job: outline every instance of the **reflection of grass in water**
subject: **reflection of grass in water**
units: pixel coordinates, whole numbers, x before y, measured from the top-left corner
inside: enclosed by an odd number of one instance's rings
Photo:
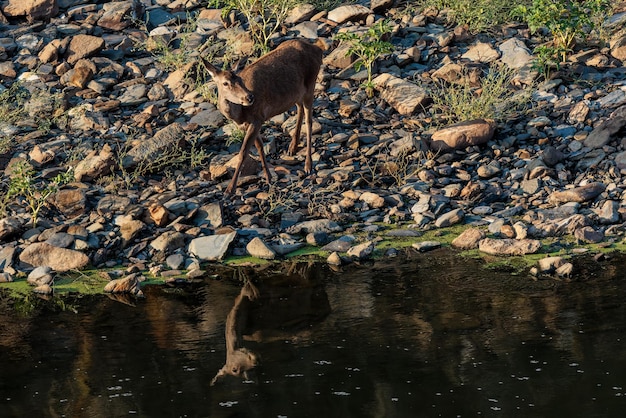
[[[85,295],[102,294],[104,286],[110,281],[99,274],[99,270],[87,270],[79,272],[58,273],[55,279],[53,287],[54,293],[56,295],[80,294]],[[0,289],[7,289],[10,295],[31,295],[34,287],[28,284],[26,279],[22,278],[13,282],[5,283],[0,283]],[[163,284],[165,280],[160,277],[145,276],[147,280],[143,281],[141,286],[151,284]]]

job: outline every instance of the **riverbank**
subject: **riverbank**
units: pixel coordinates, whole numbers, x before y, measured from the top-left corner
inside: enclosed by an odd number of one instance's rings
[[[423,252],[446,245],[484,257],[526,256],[538,271],[566,278],[575,273],[567,257],[585,251],[622,250],[626,218],[626,153],[623,142],[626,110],[626,75],[623,24],[626,14],[618,5],[606,19],[609,42],[597,41],[576,45],[566,61],[549,75],[537,70],[533,49],[546,40],[522,23],[509,23],[478,34],[450,23],[446,11],[422,10],[381,2],[322,10],[312,6],[296,7],[271,43],[299,36],[326,45],[314,103],[314,174],[304,176],[304,152],[287,157],[288,134],[295,121],[291,112],[271,119],[262,131],[274,181],[266,185],[256,159],[245,168],[234,196],[224,195],[238,157],[237,130],[217,111],[211,79],[197,66],[198,51],[218,64],[249,53],[254,43],[242,17],[234,13],[224,20],[220,10],[162,2],[147,8],[133,0],[120,2],[42,1],[46,8],[3,8],[0,71],[3,117],[1,122],[2,216],[0,223],[0,282],[0,286],[33,288],[46,295],[67,286],[80,292],[95,289],[139,295],[145,278],[162,282],[190,282],[210,275],[215,264],[310,258],[336,266],[394,255],[405,248]],[[335,40],[340,31],[364,32],[383,19],[391,24],[387,39],[393,50],[377,59],[371,96],[362,86],[367,70],[356,71],[346,45]],[[462,99],[489,112],[469,121],[449,112],[456,99]],[[473,98],[489,98],[493,85],[505,85],[490,101],[472,102]]]

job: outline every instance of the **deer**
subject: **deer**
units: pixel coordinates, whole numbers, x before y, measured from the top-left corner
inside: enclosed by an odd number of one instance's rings
[[[312,171],[311,149],[312,145],[312,112],[316,80],[322,63],[322,48],[303,40],[293,39],[282,43],[275,49],[243,68],[238,64],[234,70],[219,70],[201,56],[201,60],[217,86],[218,98],[218,108],[224,116],[238,125],[245,133],[239,153],[239,160],[230,183],[225,190],[225,194],[231,195],[236,188],[242,165],[250,153],[253,143],[258,152],[267,183],[271,185],[271,176],[263,149],[263,144],[260,133],[263,124],[272,117],[290,110],[295,105],[297,109],[296,129],[293,133],[288,150],[288,155],[293,155],[297,152],[303,118],[306,125],[306,153],[304,171],[308,176]]]

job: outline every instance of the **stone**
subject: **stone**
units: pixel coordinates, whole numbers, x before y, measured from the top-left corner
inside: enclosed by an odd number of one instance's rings
[[[20,232],[22,228],[22,224],[18,218],[12,217],[7,217],[0,220],[0,242],[5,241],[15,236]]]
[[[49,200],[55,208],[69,219],[75,218],[86,213],[87,207],[87,198],[85,189],[62,189],[52,195]]]
[[[352,247],[352,245],[355,240],[355,238],[351,236],[343,236],[338,239],[333,241],[332,241],[321,248],[322,251],[337,252],[344,252],[348,251],[348,249]]]
[[[246,246],[246,250],[250,256],[263,259],[267,259],[271,260],[276,258],[276,254],[274,250],[270,247],[259,237],[254,237]]]
[[[607,187],[603,184],[598,182],[594,182],[586,185],[562,191],[555,191],[550,194],[548,201],[553,204],[556,204],[568,202],[585,202],[593,200],[601,194]]]
[[[59,10],[56,0],[8,0],[8,3],[3,6],[2,11],[6,16],[13,17],[25,16],[29,22],[36,20],[48,20],[51,18],[56,16]]]
[[[120,294],[128,294],[132,295],[136,297],[143,297],[143,293],[140,287],[140,278],[142,277],[141,273],[134,273],[120,279],[116,279],[112,280],[106,284],[103,290],[105,293]]]
[[[49,237],[45,242],[56,247],[63,248],[69,248],[73,244],[75,239],[73,235],[63,232],[56,232]]]
[[[388,73],[383,73],[372,80],[375,87],[380,93],[381,97],[395,109],[399,113],[404,116],[411,115],[415,110],[424,106],[429,97],[427,91],[423,88],[406,80],[396,77]]]
[[[551,257],[547,257],[543,258],[538,261],[538,268],[540,273],[547,274],[551,274],[555,272],[557,268],[565,264],[565,258],[558,256],[553,256]]]
[[[348,21],[358,21],[363,19],[367,16],[373,12],[370,9],[362,5],[358,4],[353,4],[351,5],[343,5],[329,11],[327,17],[331,21],[340,24],[344,23]]]
[[[469,47],[468,51],[463,54],[462,57],[463,58],[471,61],[483,63],[489,63],[494,61],[500,58],[500,53],[495,49],[489,43],[481,42],[479,41]]]
[[[185,259],[183,255],[178,253],[177,254],[173,254],[168,256],[165,261],[168,267],[173,270],[179,270],[183,265],[185,261]]]
[[[52,269],[48,266],[41,266],[37,267],[30,272],[27,278],[27,283],[33,286],[48,285],[52,284],[54,280]]]
[[[141,142],[130,150],[124,159],[123,164],[126,168],[132,167],[143,162],[152,162],[163,157],[163,155],[170,151],[181,147],[184,136],[184,131],[182,127],[179,123],[175,122],[159,130],[153,137]]]
[[[332,252],[327,258],[327,263],[330,265],[336,266],[340,266],[343,264],[343,260],[340,255],[336,252]]]
[[[67,62],[72,65],[80,60],[94,55],[100,52],[105,46],[105,42],[101,37],[84,34],[78,34],[72,38],[65,53]]]
[[[609,42],[611,56],[623,62],[626,62],[626,33],[625,35],[622,30],[621,33],[616,34]]]
[[[372,254],[375,248],[375,242],[369,241],[364,243],[353,246],[347,250],[347,255],[350,257],[355,259],[362,260],[369,258]]]
[[[192,239],[188,246],[188,252],[197,258],[202,261],[215,261],[223,259],[227,252],[231,243],[235,238],[237,234],[235,231],[230,233],[199,237]]]
[[[584,146],[591,148],[600,148],[608,144],[614,135],[626,126],[626,105],[624,105],[615,110],[609,117],[608,119],[602,122],[596,127],[592,131],[584,141]]]
[[[485,238],[479,242],[479,250],[488,254],[495,255],[523,255],[536,253],[541,247],[541,243],[539,240],[525,239],[521,240],[513,239],[503,239]]]
[[[359,200],[367,203],[370,208],[381,208],[385,206],[385,201],[383,197],[375,193],[371,192],[364,192],[359,196]]]
[[[500,61],[502,62],[510,68],[515,69],[520,69],[528,65],[534,60],[534,56],[530,50],[521,39],[515,38],[510,38],[499,45],[498,49],[499,49],[502,55]]]
[[[486,237],[486,233],[482,229],[476,228],[468,228],[455,238],[451,243],[452,247],[457,248],[463,250],[469,250],[478,248],[479,242]]]
[[[86,267],[89,263],[89,258],[86,254],[73,250],[65,248],[59,248],[44,242],[29,244],[22,252],[19,257],[20,261],[35,267],[42,266],[48,266],[58,272],[63,272],[73,270],[80,270]]]
[[[151,219],[157,226],[162,227],[166,225],[170,222],[170,216],[169,218],[170,213],[166,207],[158,203],[152,203],[148,208],[149,214]]]
[[[479,119],[457,123],[437,131],[432,135],[430,147],[435,151],[447,151],[466,148],[470,146],[481,145],[491,140],[495,132],[495,122],[483,119]]]
[[[579,228],[574,231],[574,237],[580,241],[584,243],[597,243],[601,242],[604,238],[604,232],[596,230],[590,226],[585,227]]]
[[[441,242],[437,241],[420,241],[422,242],[417,242],[412,244],[412,247],[420,252],[426,252],[434,250],[441,247]]]
[[[451,226],[456,224],[460,222],[464,219],[465,215],[464,211],[459,208],[448,212],[442,215],[435,220],[435,226],[439,228],[443,228]]]
[[[166,231],[155,239],[149,244],[151,248],[162,252],[166,254],[172,253],[178,249],[184,248],[185,244],[186,238],[185,234],[177,231]]]
[[[141,2],[133,0],[127,0],[125,1],[121,1],[104,3],[102,8],[103,12],[101,16],[96,25],[112,31],[121,31],[129,26],[132,22],[133,16],[141,16],[141,12],[140,8]]]
[[[110,174],[115,162],[113,152],[109,144],[105,144],[100,151],[93,150],[83,159],[77,165],[74,170],[74,177],[76,181],[92,181],[106,175]]]
[[[320,219],[316,220],[312,220],[308,221],[300,222],[288,228],[286,232],[290,234],[310,233],[319,232],[325,232],[329,233],[342,231],[342,228],[335,222],[331,220],[327,219]]]

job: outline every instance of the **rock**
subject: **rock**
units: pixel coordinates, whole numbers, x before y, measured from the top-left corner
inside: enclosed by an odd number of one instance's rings
[[[12,268],[14,259],[16,252],[16,248],[10,244],[5,246],[0,246],[0,270],[6,271]]]
[[[609,224],[614,224],[618,222],[620,218],[619,211],[619,207],[620,205],[617,201],[608,200],[603,203],[602,208],[594,210],[598,217],[599,222],[606,225]]]
[[[338,239],[333,241],[321,248],[322,251],[339,252],[344,252],[348,251],[348,249],[352,247],[352,244],[355,240],[355,238],[351,236],[343,236]]]
[[[626,64],[626,34],[622,32],[617,34],[610,40],[610,44],[609,42],[611,56],[612,56]]]
[[[153,137],[142,142],[130,150],[123,163],[125,167],[131,167],[144,162],[153,162],[167,154],[167,152],[180,147],[184,137],[184,132],[182,126],[178,123],[174,123],[159,130]]]
[[[375,248],[375,242],[369,241],[364,243],[354,246],[348,249],[347,254],[350,257],[355,259],[362,260],[369,258],[372,254]]]
[[[331,220],[327,219],[320,219],[318,220],[314,220],[301,222],[288,228],[286,232],[290,234],[310,233],[319,232],[325,232],[329,233],[342,231],[342,228],[335,222]]]
[[[420,252],[427,252],[441,247],[441,243],[437,241],[420,241],[422,242],[417,242],[412,244],[412,247]]]
[[[119,213],[124,213],[131,203],[131,200],[127,197],[115,195],[107,195],[99,200],[97,207],[97,213],[102,216],[110,217],[114,214]]]
[[[442,215],[438,218],[437,218],[435,222],[435,226],[439,228],[444,228],[449,226],[454,225],[460,222],[464,219],[465,215],[464,210],[460,209],[455,209]]]
[[[557,267],[556,274],[560,277],[564,277],[566,278],[571,277],[572,273],[573,273],[574,267],[572,263],[565,263],[558,268]]]
[[[522,240],[512,239],[503,239],[485,238],[479,242],[479,250],[492,255],[523,255],[536,253],[541,247],[541,242],[537,240],[526,239]]]
[[[78,164],[74,169],[74,178],[78,181],[93,181],[103,176],[109,175],[115,162],[113,152],[109,144],[105,144],[100,151],[92,151],[82,160]]]
[[[89,263],[89,257],[81,252],[64,248],[59,248],[44,242],[29,244],[19,256],[20,261],[35,267],[44,266],[48,266],[58,272],[63,272],[71,270],[80,270],[86,267]]]
[[[143,231],[144,231],[146,227],[145,223],[139,220],[130,219],[128,220],[124,220],[117,224],[120,226],[120,234],[122,238],[122,247],[125,248],[134,241],[137,236]]]
[[[392,7],[394,4],[395,0],[371,0],[370,4],[370,8],[374,13],[378,14],[382,14]]]
[[[327,257],[327,262],[329,265],[340,266],[343,264],[343,260],[337,252],[333,252]]]
[[[192,239],[188,246],[188,252],[197,258],[202,261],[215,261],[223,259],[226,254],[231,243],[237,235],[236,231],[230,233],[199,237]]]
[[[56,232],[49,237],[45,242],[56,247],[63,248],[69,248],[73,244],[75,239],[73,235],[63,232]]]
[[[105,293],[122,294],[129,294],[138,297],[143,297],[143,293],[140,287],[140,282],[139,278],[142,277],[141,273],[134,273],[120,279],[116,279],[112,280],[106,284],[103,290]]]
[[[305,21],[310,19],[316,12],[316,8],[314,5],[307,3],[300,3],[295,6],[289,13],[287,17],[284,22],[287,25],[294,25]]]
[[[602,193],[607,187],[603,184],[598,182],[594,182],[586,185],[562,191],[556,191],[551,193],[548,200],[553,204],[557,204],[567,202],[583,202],[592,201]]]
[[[7,217],[0,220],[0,242],[5,241],[15,236],[21,231],[22,227],[22,223],[17,218],[13,217]]]
[[[515,69],[520,69],[526,66],[534,60],[533,54],[523,41],[517,38],[510,38],[502,43],[498,48],[502,54],[501,61],[510,68]]]
[[[490,140],[493,136],[495,131],[495,123],[482,119],[478,119],[470,121],[458,123],[447,127],[437,131],[432,135],[430,148],[436,151],[448,151],[458,149],[463,149],[472,146],[484,144]]]
[[[463,250],[469,250],[478,248],[479,241],[486,237],[486,233],[482,229],[474,228],[467,229],[453,240],[451,244],[454,247]]]
[[[3,5],[2,11],[6,16],[15,17],[25,16],[29,22],[36,20],[48,20],[57,15],[59,9],[56,0],[8,0],[8,4]]]
[[[46,284],[42,284],[42,285],[37,286],[33,289],[33,293],[43,295],[49,295],[53,294],[53,289],[50,285]]]
[[[165,261],[168,267],[173,270],[177,270],[181,268],[183,266],[185,259],[183,255],[181,254],[172,254],[167,257]]]
[[[166,231],[155,239],[149,244],[151,248],[164,253],[167,254],[173,253],[176,250],[185,246],[185,242],[186,238],[185,234],[181,233],[177,231]]]
[[[130,25],[133,17],[137,17],[142,15],[141,7],[141,2],[134,0],[128,0],[124,1],[120,1],[107,3],[103,4],[103,12],[97,23],[99,26],[112,31],[121,31]]]
[[[575,238],[584,243],[597,243],[601,242],[604,238],[604,234],[602,231],[598,231],[594,230],[594,228],[590,226],[585,227],[576,229],[574,233]]]
[[[500,53],[497,51],[488,43],[478,41],[475,44],[471,45],[467,52],[462,55],[462,58],[472,61],[477,62],[484,63],[488,63],[492,62],[496,60],[500,57]]]
[[[559,256],[555,256],[551,257],[547,257],[543,258],[538,261],[538,268],[540,273],[547,274],[551,274],[555,272],[557,268],[561,266],[566,263],[564,258]]]
[[[604,121],[594,128],[584,141],[584,146],[591,148],[600,148],[608,144],[614,135],[616,134],[626,126],[626,105],[624,105],[614,111],[607,120]]]
[[[68,63],[72,65],[80,60],[94,55],[100,52],[105,46],[105,42],[101,37],[83,34],[80,34],[73,37],[69,44],[65,54]]]
[[[307,244],[315,246],[323,246],[327,244],[330,240],[330,237],[328,233],[324,231],[319,231],[321,232],[316,232],[307,234],[306,236],[306,240]]]
[[[51,285],[54,280],[52,273],[52,269],[47,266],[41,266],[36,268],[30,272],[27,278],[27,283],[33,286],[47,285]]]
[[[170,213],[165,206],[157,203],[152,203],[148,208],[149,213],[151,219],[157,226],[162,227],[166,225],[170,222]]]
[[[380,93],[382,98],[393,107],[396,111],[402,115],[411,115],[415,110],[424,106],[428,98],[428,94],[425,89],[415,84],[392,75],[388,73],[383,73],[372,80],[375,87]]]
[[[6,283],[13,282],[14,280],[14,278],[12,274],[4,272],[3,272],[1,273],[0,274],[0,283]]]
[[[255,236],[246,246],[246,250],[250,256],[263,259],[267,259],[271,260],[276,258],[276,254],[274,250],[267,245],[261,238]]]
[[[358,4],[353,4],[351,5],[343,5],[329,11],[327,17],[329,20],[340,24],[344,23],[348,21],[356,21],[363,20],[367,16],[373,12],[370,9],[362,5]]]
[[[364,202],[368,204],[369,207],[374,208],[381,208],[385,206],[385,201],[383,197],[377,194],[370,192],[364,192],[359,196],[359,200]]]
[[[87,207],[87,198],[85,189],[63,189],[52,195],[49,200],[54,206],[58,210],[69,219],[75,218],[86,213]]]

